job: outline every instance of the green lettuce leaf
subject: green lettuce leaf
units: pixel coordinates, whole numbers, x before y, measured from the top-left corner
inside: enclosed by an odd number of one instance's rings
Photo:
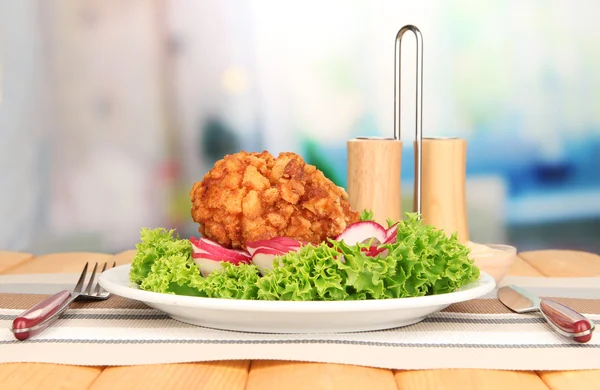
[[[343,255],[344,261],[339,263],[339,268],[344,272],[346,277],[345,288],[348,295],[347,299],[381,299],[386,298],[387,286],[385,281],[395,274],[396,259],[388,256],[378,256],[374,258],[366,255],[363,249],[367,249],[369,245],[363,244],[349,246],[341,242],[336,242],[332,241],[332,245]]]
[[[207,277],[200,280],[192,280],[190,286],[196,288],[204,293],[206,297],[215,298],[246,299],[257,299],[257,295],[258,289],[257,282],[259,278],[258,268],[252,264],[244,264],[234,265],[228,262],[221,262],[221,268],[210,273]]]
[[[407,213],[407,219],[399,222],[396,242],[385,246],[389,251],[388,257],[397,259],[396,272],[394,279],[398,284],[398,297],[438,294],[452,292],[462,286],[478,279],[480,275],[480,271],[469,257],[470,250],[459,242],[456,236],[447,237],[444,232],[429,225],[423,224],[416,213]]]
[[[137,251],[132,261],[130,275],[130,280],[134,283],[141,284],[150,272],[152,266],[156,260],[167,258],[174,255],[190,256],[192,251],[190,240],[180,239],[175,236],[174,230],[167,230],[163,228],[150,229],[142,228],[140,235],[141,240],[136,246]]]
[[[173,255],[164,256],[153,262],[147,275],[140,284],[141,289],[160,293],[196,296],[207,296],[202,287],[204,281],[197,266],[189,256],[185,254],[171,254]]]
[[[308,301],[378,299],[411,297],[452,292],[462,286],[479,278],[479,270],[468,257],[469,249],[462,245],[455,236],[447,237],[444,232],[422,223],[417,214],[407,213],[407,219],[399,222],[396,242],[384,246],[389,252],[385,255],[379,255],[374,258],[365,254],[368,244],[349,245],[332,240],[317,246],[307,245],[297,251],[275,258],[273,269],[257,281],[258,287],[257,298],[267,300],[303,300]]]
[[[337,259],[340,254],[336,249],[328,247],[324,242],[316,247],[312,245],[305,245],[297,251],[275,258],[273,268],[258,280],[258,298],[264,300],[308,301],[315,300],[344,300],[347,295],[343,286],[345,282],[345,274],[338,269],[339,263]]]
[[[374,215],[372,211],[373,210],[366,210],[366,209],[362,211],[360,215],[360,221],[373,221]]]

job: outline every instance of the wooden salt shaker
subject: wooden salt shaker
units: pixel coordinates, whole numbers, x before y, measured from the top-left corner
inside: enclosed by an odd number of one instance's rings
[[[460,243],[469,242],[469,233],[466,206],[466,161],[467,143],[465,139],[455,138],[423,138],[422,143],[422,195],[421,216],[423,222],[443,230],[449,236],[456,231]]]
[[[348,161],[348,191],[350,203],[355,210],[372,210],[375,221],[386,227],[388,218],[394,220],[401,220],[401,198],[400,193],[402,144],[400,140],[389,138],[358,138],[347,141]]]

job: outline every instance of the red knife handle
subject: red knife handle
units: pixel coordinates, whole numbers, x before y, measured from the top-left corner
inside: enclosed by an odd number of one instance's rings
[[[553,300],[543,299],[540,304],[540,309],[551,324],[565,333],[569,334],[576,341],[582,343],[590,341],[592,337],[593,325],[587,318],[574,310]]]
[[[26,311],[16,318],[13,322],[12,330],[15,337],[19,340],[24,340],[38,333],[47,327],[53,321],[43,322],[56,313],[71,297],[71,293],[67,290],[63,290],[45,299]]]

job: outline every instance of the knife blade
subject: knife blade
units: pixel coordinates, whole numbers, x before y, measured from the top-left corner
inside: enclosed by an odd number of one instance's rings
[[[591,340],[593,332],[595,328],[595,324],[583,315],[568,307],[555,301],[538,297],[523,289],[514,285],[509,285],[498,288],[498,299],[507,307],[511,310],[517,313],[525,313],[539,311],[545,319],[557,333],[581,343],[585,343]]]

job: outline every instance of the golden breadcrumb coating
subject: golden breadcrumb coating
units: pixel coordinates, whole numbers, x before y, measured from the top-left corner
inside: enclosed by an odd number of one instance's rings
[[[345,190],[337,186],[314,166],[306,164],[300,156],[294,153],[282,153],[276,158],[266,151],[259,153],[248,153],[243,151],[226,157],[216,163],[200,182],[195,183],[190,192],[192,207],[191,213],[194,221],[200,224],[199,231],[203,236],[227,247],[234,248],[246,248],[246,243],[278,236],[292,238],[316,244],[328,238],[334,238],[344,230],[346,226],[359,220],[359,213],[352,210]]]

